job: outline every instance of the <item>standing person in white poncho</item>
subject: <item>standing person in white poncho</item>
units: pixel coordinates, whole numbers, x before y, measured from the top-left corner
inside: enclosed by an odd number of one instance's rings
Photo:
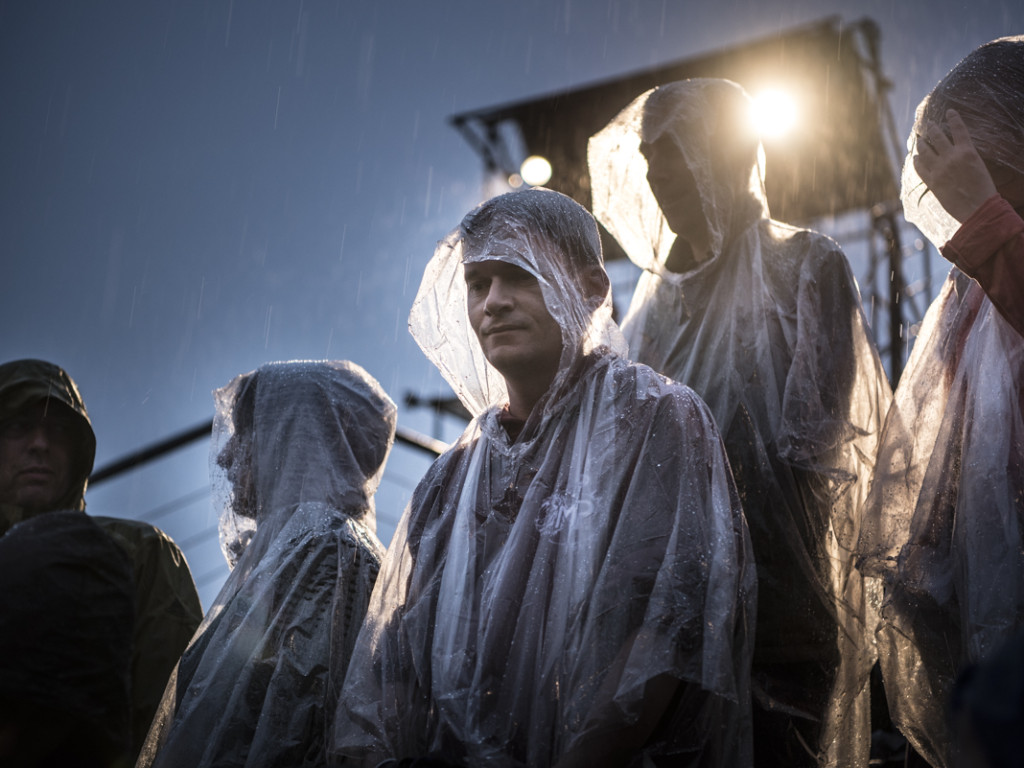
[[[918,106],[904,165],[901,196],[906,217],[955,265],[926,315],[885,424],[860,541],[864,569],[885,579],[879,650],[892,719],[916,749],[936,768],[961,765],[950,729],[949,704],[954,681],[964,667],[983,662],[1024,627],[1024,311],[1024,37],[996,39],[974,50],[945,76]],[[1006,722],[998,736],[984,740],[988,749],[1014,741],[1013,762],[1019,764],[1021,737],[1011,724],[1020,711],[1019,679],[1003,678],[1001,696],[989,696],[986,705]]]
[[[737,84],[715,78],[670,83],[641,95],[590,141],[588,154],[595,215],[643,270],[623,326],[632,357],[693,388],[707,403],[722,434],[753,541],[758,577],[757,629],[751,679],[754,702],[755,761],[761,766],[866,766],[869,747],[869,676],[874,658],[871,613],[852,551],[858,532],[858,511],[869,481],[878,435],[890,397],[889,387],[867,331],[855,282],[839,245],[823,235],[771,220],[765,195],[763,153],[750,119],[751,100]]]
[[[374,494],[394,438],[397,408],[377,382],[358,366],[348,362],[291,362],[267,364],[214,392],[217,405],[211,459],[215,500],[221,504],[221,545],[233,569],[170,680],[137,766],[160,768],[321,768],[326,762],[325,743],[345,671],[384,552],[375,534]]]
[[[388,757],[398,765],[425,759],[461,766],[750,766],[748,675],[750,628],[756,590],[748,537],[719,436],[704,405],[691,391],[619,356],[623,343],[614,322],[596,222],[580,205],[555,191],[535,189],[495,197],[471,213],[436,249],[413,307],[409,326],[418,342],[476,417],[456,444],[438,459],[419,485],[389,548],[339,705],[334,742],[335,755],[369,767]]]

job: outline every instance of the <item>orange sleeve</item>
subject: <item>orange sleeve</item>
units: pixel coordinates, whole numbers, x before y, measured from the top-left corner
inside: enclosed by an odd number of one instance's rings
[[[941,250],[942,255],[979,283],[1000,313],[1018,333],[1024,336],[1024,220],[1004,198],[997,194],[989,198],[962,225]]]

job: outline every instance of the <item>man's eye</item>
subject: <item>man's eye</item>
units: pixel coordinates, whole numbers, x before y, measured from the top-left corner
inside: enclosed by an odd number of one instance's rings
[[[469,292],[474,294],[479,293],[487,289],[487,281],[481,280],[468,281],[467,285]]]
[[[24,419],[14,419],[0,427],[0,436],[14,439],[23,437],[30,433],[36,422],[32,420]]]
[[[54,434],[63,435],[70,434],[73,428],[73,424],[63,419],[52,419],[47,425],[48,429],[52,431]]]
[[[531,284],[537,282],[536,278],[531,273],[524,271],[519,271],[513,274],[512,281],[521,284]]]

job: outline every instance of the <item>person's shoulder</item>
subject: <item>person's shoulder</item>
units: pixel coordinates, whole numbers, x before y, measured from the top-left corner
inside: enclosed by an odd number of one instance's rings
[[[819,231],[789,224],[775,220],[765,220],[762,224],[773,242],[783,247],[794,256],[804,259],[828,261],[837,259],[846,262],[846,257],[839,243],[830,236]]]
[[[851,291],[855,284],[849,261],[838,242],[826,234],[814,230],[793,226],[772,220],[767,222],[775,252],[772,257],[776,267],[789,266],[775,270],[776,278],[787,282],[798,280],[801,287],[816,286],[824,291],[827,284],[831,291]]]
[[[607,357],[607,366],[609,374],[614,380],[622,385],[629,383],[641,390],[643,395],[654,394],[670,394],[676,391],[692,393],[691,389],[685,385],[662,374],[646,364],[610,353]]]
[[[645,364],[617,357],[609,364],[609,372],[615,383],[614,388],[617,394],[617,406],[639,410],[656,410],[668,407],[679,409],[688,414],[707,413],[707,406],[697,393],[689,387],[658,372]]]
[[[126,518],[103,516],[91,516],[93,521],[114,538],[131,550],[166,549],[180,553],[180,549],[170,536],[154,525],[143,521]]]
[[[459,468],[469,459],[474,447],[480,439],[481,429],[489,415],[493,416],[492,411],[488,411],[473,419],[461,436],[444,451],[435,458],[414,489],[412,504],[415,506],[423,502],[425,497],[432,497],[452,484],[460,474]]]
[[[472,449],[480,439],[482,433],[488,429],[500,428],[497,422],[497,408],[491,408],[483,413],[478,415],[471,420],[462,434],[434,459],[427,472],[427,476],[436,475],[446,475],[451,471],[451,467],[458,464]]]
[[[195,626],[202,617],[202,609],[191,572],[183,552],[173,539],[158,527],[140,520],[102,516],[92,516],[92,520],[127,554],[132,562],[137,587],[147,600],[159,602],[168,594],[176,596],[175,602],[166,609],[172,611],[181,610]]]
[[[334,520],[337,531],[337,541],[341,547],[351,552],[362,553],[369,556],[374,565],[378,565],[383,558],[385,548],[376,533],[361,519],[356,519],[347,514],[341,514]]]
[[[183,552],[170,536],[154,525],[140,520],[103,516],[92,516],[93,521],[127,552],[135,563],[137,572],[148,569],[158,569],[167,572],[167,577],[183,580],[192,583],[191,573]]]

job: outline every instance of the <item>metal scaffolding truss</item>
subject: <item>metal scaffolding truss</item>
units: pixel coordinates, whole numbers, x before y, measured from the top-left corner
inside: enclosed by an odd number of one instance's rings
[[[929,252],[923,247],[904,248],[905,239],[917,244],[920,239],[903,220],[899,197],[899,175],[903,152],[889,104],[890,81],[884,76],[879,53],[880,29],[870,18],[846,24],[836,16],[817,23],[783,31],[752,41],[607,80],[516,102],[453,115],[449,121],[482,159],[486,181],[512,178],[525,156],[542,155],[552,164],[552,176],[547,185],[590,207],[591,199],[586,154],[588,140],[638,95],[660,84],[696,77],[721,77],[736,81],[754,95],[767,88],[787,90],[800,101],[805,118],[782,143],[764,142],[767,163],[766,188],[772,216],[780,220],[836,235],[837,222],[854,216],[866,224],[838,239],[846,251],[862,250],[867,272],[859,274],[864,303],[893,384],[898,378],[907,357],[909,330],[920,322],[931,294]],[[906,259],[916,256],[922,260],[926,284],[908,287],[904,278]],[[625,257],[615,240],[602,231],[607,261]]]

